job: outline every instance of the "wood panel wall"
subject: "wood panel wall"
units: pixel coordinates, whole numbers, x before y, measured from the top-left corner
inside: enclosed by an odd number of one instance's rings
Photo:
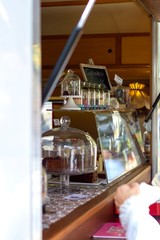
[[[112,84],[114,85],[114,75],[117,74],[124,79],[124,85],[127,85],[131,82],[143,82],[148,88],[150,85],[150,77],[151,55],[151,37],[149,33],[135,33],[133,34],[97,34],[83,35],[80,40],[67,65],[65,70],[71,69],[82,78],[82,76],[79,65],[81,63],[88,63],[88,61],[91,57],[93,60],[95,65],[103,65],[107,67]],[[68,39],[68,36],[42,36],[42,88],[50,76],[55,64],[61,53]]]

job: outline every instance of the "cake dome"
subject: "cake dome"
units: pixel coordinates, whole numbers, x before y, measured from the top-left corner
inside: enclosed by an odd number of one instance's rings
[[[60,119],[61,127],[52,129],[42,134],[42,153],[43,165],[45,166],[47,173],[55,175],[60,175],[64,174],[71,175],[75,175],[93,172],[97,169],[96,163],[97,157],[97,145],[93,139],[88,133],[83,131],[79,129],[69,127],[70,121],[69,116],[65,116]]]

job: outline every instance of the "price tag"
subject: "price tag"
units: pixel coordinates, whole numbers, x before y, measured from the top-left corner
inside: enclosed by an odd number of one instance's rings
[[[118,85],[122,85],[123,81],[123,79],[119,77],[119,76],[115,74],[114,80]]]
[[[70,200],[77,200],[84,199],[88,197],[88,195],[82,194],[73,194],[69,195],[63,198]]]

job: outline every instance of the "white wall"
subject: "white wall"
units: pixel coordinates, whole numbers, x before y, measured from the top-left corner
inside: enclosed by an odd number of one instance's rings
[[[38,0],[33,0],[23,1],[19,0],[15,1],[4,0],[0,2],[0,27],[1,31],[0,44],[0,136],[1,140],[0,153],[0,190],[1,194],[0,203],[0,238],[4,240],[37,240],[41,239],[41,159],[40,136],[40,94],[40,50],[39,13],[40,9]]]

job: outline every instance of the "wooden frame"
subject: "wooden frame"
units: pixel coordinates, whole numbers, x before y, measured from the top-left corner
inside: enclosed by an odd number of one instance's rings
[[[86,5],[88,1],[89,0],[85,0],[69,1],[55,1],[57,0],[53,1],[55,0],[51,1],[44,1],[42,0],[41,3],[41,7],[47,7],[68,6],[84,5]],[[96,3],[97,4],[103,4],[118,3],[132,2],[132,0],[97,0]]]
[[[103,84],[107,91],[108,90],[112,90],[112,86],[110,80],[107,69],[105,66],[95,65],[93,65],[81,63],[80,66],[81,71],[85,81],[94,84]]]

